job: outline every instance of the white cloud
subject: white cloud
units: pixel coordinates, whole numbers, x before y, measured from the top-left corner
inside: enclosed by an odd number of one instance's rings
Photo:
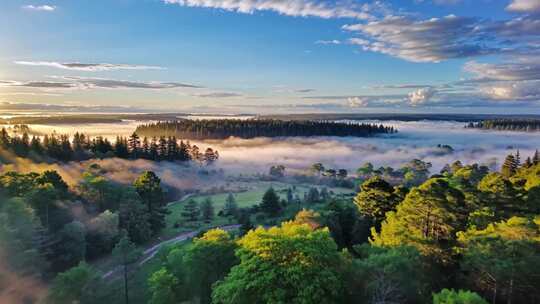
[[[176,4],[188,7],[200,7],[220,9],[242,13],[251,14],[257,11],[270,11],[289,16],[329,18],[344,18],[369,19],[372,17],[370,11],[372,7],[366,4],[360,5],[354,5],[349,2],[349,5],[331,4],[330,1],[308,0],[214,0],[162,0],[166,3],[171,4]]]
[[[536,0],[512,0],[512,2],[507,6],[507,10],[511,11],[522,12],[540,12],[540,1]]]
[[[346,25],[342,28],[350,31],[357,32],[363,36],[362,38],[353,38],[348,41],[353,44],[361,45],[364,50],[386,54],[415,62],[437,62],[452,58],[470,57],[495,53],[498,49],[477,42],[478,38],[483,37],[485,33],[479,33],[479,22],[475,19],[450,15],[445,17],[418,21],[406,16],[389,16],[380,20],[358,24]]]
[[[505,62],[495,64],[491,63],[479,63],[474,61],[465,63],[464,70],[475,75],[477,77],[470,80],[469,83],[479,85],[478,90],[486,97],[496,100],[519,101],[540,101],[540,58],[532,56],[526,57],[512,57]]]
[[[243,95],[238,93],[230,92],[212,92],[214,93],[209,93],[193,95],[193,96],[203,98],[225,98],[242,97]]]
[[[514,58],[514,62],[507,62],[495,64],[481,63],[474,61],[467,62],[464,66],[464,70],[475,75],[476,76],[485,80],[500,80],[505,81],[528,80],[540,80],[540,58],[536,59],[538,60],[525,58],[520,61],[519,58]]]
[[[413,106],[423,105],[430,101],[431,98],[436,94],[436,90],[430,87],[426,88],[419,89],[410,93],[409,92],[408,98],[409,104]]]
[[[41,89],[92,89],[96,88],[107,89],[155,89],[192,88],[202,88],[195,85],[176,82],[147,82],[135,81],[119,80],[102,78],[80,77],[71,77],[65,76],[63,77],[52,77],[61,80],[59,81],[28,81],[24,82],[18,81],[0,81],[0,87],[21,87]]]
[[[156,66],[133,65],[121,64],[99,63],[85,63],[73,62],[63,63],[59,62],[37,61],[15,61],[14,63],[19,65],[34,66],[41,66],[57,68],[62,69],[82,71],[95,72],[101,71],[120,70],[159,70],[164,68]]]
[[[316,44],[320,44],[327,45],[332,44],[337,45],[341,44],[341,41],[339,40],[335,40],[336,39],[332,40],[320,40],[316,41]]]
[[[22,7],[23,9],[35,11],[42,11],[51,12],[56,10],[56,6],[48,5],[26,5]]]
[[[540,81],[523,81],[519,82],[508,82],[495,84],[488,86],[484,86],[479,89],[490,98],[498,100],[508,100],[521,101],[523,100],[536,101],[540,100]]]
[[[538,52],[540,46],[539,42],[540,34],[540,20],[532,16],[524,16],[508,20],[494,21],[476,18],[449,15],[444,17],[418,20],[410,16],[389,16],[372,22],[344,25],[343,29],[356,33],[361,37],[349,38],[349,43],[360,46],[363,50],[381,53],[415,62],[438,62],[455,58],[464,58],[495,54],[527,54]]]
[[[347,100],[348,104],[349,107],[353,108],[366,107],[369,105],[369,101],[368,98],[353,97],[349,97]]]

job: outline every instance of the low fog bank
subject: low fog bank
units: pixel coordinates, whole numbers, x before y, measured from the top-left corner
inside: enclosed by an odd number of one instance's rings
[[[267,170],[270,165],[282,164],[293,170],[304,170],[315,162],[321,162],[327,166],[354,170],[366,162],[371,162],[376,166],[389,166],[398,167],[414,158],[418,158],[433,163],[433,172],[440,170],[446,164],[460,159],[463,163],[483,163],[497,169],[506,155],[519,149],[523,160],[534,153],[535,149],[540,148],[540,133],[508,132],[465,129],[463,123],[426,121],[410,122],[386,121],[384,125],[392,125],[398,129],[400,133],[370,138],[339,138],[333,137],[287,138],[274,139],[264,138],[246,140],[233,138],[223,141],[206,141],[205,143],[219,150],[221,158],[217,164],[225,169],[238,172],[260,170]],[[444,153],[437,145],[451,145],[454,153]]]
[[[204,175],[198,174],[199,167],[195,165],[188,165],[183,163],[163,162],[155,162],[147,160],[130,160],[115,158],[77,162],[76,161],[65,163],[36,163],[28,159],[13,157],[9,158],[4,151],[2,157],[10,160],[9,164],[0,165],[0,173],[4,173],[8,171],[15,171],[23,173],[36,172],[42,172],[48,170],[56,170],[64,179],[69,184],[74,186],[81,181],[83,172],[92,164],[98,164],[101,168],[107,178],[122,184],[131,184],[143,171],[154,171],[161,179],[163,184],[168,187],[183,190],[200,189],[212,185],[215,179],[219,177],[219,174]]]
[[[513,132],[471,129],[464,129],[465,123],[448,121],[415,121],[411,122],[395,121],[356,121],[381,124],[396,127],[400,133],[369,138],[339,138],[335,137],[287,138],[271,138],[212,140],[201,142],[191,141],[201,147],[210,146],[219,151],[221,157],[216,166],[225,170],[227,174],[265,173],[271,165],[284,164],[290,172],[303,171],[315,162],[323,162],[327,167],[343,168],[353,171],[365,162],[371,162],[376,166],[389,166],[398,167],[414,158],[418,158],[432,163],[434,172],[439,170],[447,163],[459,160],[465,163],[479,162],[497,169],[506,155],[519,149],[523,159],[534,153],[535,149],[540,148],[540,132],[535,133]],[[127,121],[122,123],[108,124],[45,126],[30,125],[32,129],[45,133],[52,132],[72,134],[77,131],[92,135],[103,135],[112,139],[117,135],[127,136],[134,131],[139,122]],[[124,163],[120,161],[111,161],[119,166],[125,165],[152,168],[172,180],[171,184],[177,184],[176,175],[183,170],[170,163],[152,164],[151,162],[139,161]],[[437,148],[438,144],[453,146],[454,152],[450,154],[445,154]]]

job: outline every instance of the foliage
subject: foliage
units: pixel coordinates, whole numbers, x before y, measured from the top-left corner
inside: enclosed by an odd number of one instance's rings
[[[465,273],[475,273],[468,277],[472,289],[480,291],[494,299],[502,298],[509,304],[515,299],[519,302],[528,302],[540,296],[538,291],[534,286],[540,285],[540,280],[537,275],[537,271],[540,267],[540,216],[532,220],[521,217],[513,217],[504,222],[494,223],[482,230],[472,228],[466,231],[458,233],[458,238],[460,246],[458,250],[463,256],[461,266]]]
[[[366,245],[358,246],[356,251],[360,253],[360,258],[353,261],[352,270],[352,277],[349,283],[349,290],[356,302],[373,303],[417,303],[424,302],[427,297],[428,285],[424,270],[422,258],[417,250],[413,247],[402,247],[384,248]]]
[[[52,283],[47,301],[52,304],[60,304],[83,303],[95,299],[98,292],[99,286],[101,284],[100,277],[96,271],[92,267],[82,261],[80,264],[62,273],[59,273]]]
[[[158,234],[161,229],[165,227],[165,217],[168,212],[165,207],[163,195],[163,191],[161,187],[161,181],[153,171],[145,171],[137,178],[133,184],[134,187],[137,192],[146,206],[149,217],[149,223],[153,234]]]
[[[278,215],[281,210],[280,198],[272,187],[270,187],[265,193],[263,196],[262,201],[260,205],[261,210],[266,213],[270,216],[274,216]]]
[[[394,188],[388,183],[380,177],[374,177],[361,184],[360,191],[355,198],[354,202],[357,206],[360,213],[369,218],[374,220],[375,223],[380,223],[384,219],[387,212],[395,210],[395,208],[399,202],[400,197],[395,192]]]
[[[443,263],[450,262],[451,254],[451,248],[455,241],[455,233],[463,229],[466,221],[466,213],[463,194],[450,186],[444,178],[433,178],[418,187],[413,189],[398,206],[396,212],[388,212],[385,220],[382,224],[380,234],[373,230],[373,244],[383,246],[410,245],[416,247],[422,254],[430,256]]]
[[[147,136],[173,136],[194,139],[225,139],[232,136],[242,138],[293,136],[351,136],[366,137],[384,133],[393,133],[397,131],[392,127],[386,127],[382,125],[368,124],[351,124],[327,121],[306,121],[259,119],[237,120],[238,119],[194,120],[189,120],[168,121],[153,123],[138,126],[136,130],[136,134],[141,134]]]
[[[236,247],[235,242],[231,240],[230,236],[226,231],[219,229],[208,230],[201,238],[194,239],[193,244],[186,249],[183,259],[183,263],[185,268],[187,281],[192,290],[200,297],[200,303],[206,304],[211,302],[211,288],[214,283],[224,278],[231,268],[239,262],[234,254]]]
[[[337,302],[342,294],[342,280],[340,272],[342,265],[342,259],[337,251],[337,247],[327,229],[312,230],[308,225],[300,225],[290,222],[285,222],[279,227],[273,227],[269,229],[258,228],[247,233],[243,238],[238,241],[239,247],[236,253],[240,260],[240,264],[233,267],[225,279],[216,285],[212,293],[213,303],[328,303]]]
[[[456,291],[454,290],[444,289],[437,293],[433,294],[433,304],[487,304],[489,303],[477,294],[473,292],[461,290]]]

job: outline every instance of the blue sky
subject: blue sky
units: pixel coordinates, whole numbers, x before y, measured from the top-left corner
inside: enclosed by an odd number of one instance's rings
[[[30,1],[2,0],[0,11],[0,110],[45,109],[51,104],[92,111],[92,106],[113,111],[138,109],[221,113],[406,112],[497,113],[540,113],[540,0],[418,0],[384,1],[254,0],[38,0]]]

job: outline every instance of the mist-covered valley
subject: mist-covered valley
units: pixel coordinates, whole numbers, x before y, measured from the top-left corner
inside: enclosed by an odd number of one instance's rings
[[[434,172],[438,171],[446,164],[459,160],[466,164],[474,162],[484,164],[494,169],[499,167],[503,158],[509,153],[519,150],[522,155],[532,155],[540,145],[540,132],[521,132],[467,129],[464,122],[423,120],[419,121],[388,121],[368,120],[363,122],[381,124],[395,127],[399,133],[368,138],[346,137],[311,137],[263,138],[248,139],[232,138],[221,140],[190,141],[201,147],[211,146],[219,151],[221,157],[216,163],[217,167],[222,168],[229,174],[248,173],[265,173],[271,165],[284,165],[293,172],[300,173],[316,162],[321,162],[330,166],[347,169],[352,172],[365,162],[370,162],[375,166],[389,166],[398,167],[413,159],[420,159],[432,163]],[[71,135],[78,132],[93,136],[104,136],[113,141],[117,135],[129,136],[141,122],[135,121],[125,121],[120,123],[106,124],[44,125],[30,125],[30,128],[38,134],[58,133]],[[438,145],[450,145],[454,151],[442,150]]]

